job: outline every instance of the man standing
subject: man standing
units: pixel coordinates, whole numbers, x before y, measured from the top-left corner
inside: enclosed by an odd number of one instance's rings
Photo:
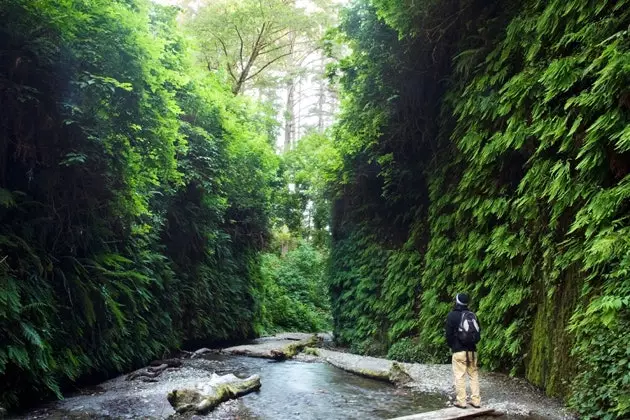
[[[452,364],[456,393],[456,400],[455,407],[466,409],[466,374],[470,377],[471,399],[471,405],[478,409],[481,403],[479,386],[476,345],[480,338],[481,329],[476,315],[468,309],[469,298],[467,294],[458,293],[455,300],[455,308],[448,314],[445,325],[446,340],[452,351]]]

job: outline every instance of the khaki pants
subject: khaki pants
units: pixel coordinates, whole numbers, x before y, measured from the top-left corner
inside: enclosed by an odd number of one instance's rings
[[[471,399],[471,403],[475,405],[480,405],[480,394],[477,361],[477,353],[461,351],[452,354],[452,364],[456,394],[456,405],[466,406],[466,373],[470,377]],[[467,361],[466,353],[468,353],[468,364]]]

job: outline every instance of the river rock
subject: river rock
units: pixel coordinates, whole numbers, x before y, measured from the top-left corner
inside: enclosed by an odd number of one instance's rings
[[[205,384],[200,384],[194,389],[173,390],[168,394],[167,399],[175,411],[180,414],[190,412],[201,414],[207,413],[215,408],[221,403],[247,394],[258,390],[261,386],[260,377],[257,375],[253,375],[245,379],[241,379],[231,374],[221,376],[213,374],[209,382]]]
[[[404,368],[402,365],[396,362],[392,362],[391,367],[389,371],[389,381],[397,385],[405,385],[413,382],[413,379]]]

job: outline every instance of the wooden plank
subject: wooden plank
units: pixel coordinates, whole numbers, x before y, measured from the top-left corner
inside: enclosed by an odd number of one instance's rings
[[[470,407],[463,409],[456,407],[451,407],[439,410],[411,415],[402,417],[398,417],[391,420],[454,420],[471,418],[483,415],[488,415],[493,413],[495,409],[487,408],[476,408],[468,406]]]

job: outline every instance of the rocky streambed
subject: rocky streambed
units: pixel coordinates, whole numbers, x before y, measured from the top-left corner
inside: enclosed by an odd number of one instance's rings
[[[206,349],[184,355],[179,366],[164,366],[160,362],[153,368],[163,369],[155,377],[142,375],[147,369],[113,379],[16,417],[20,419],[154,419],[177,418],[214,419],[384,419],[443,408],[449,405],[452,391],[450,366],[396,363],[388,360],[355,355],[316,347],[320,342],[331,340],[327,335],[284,334],[260,339],[251,343],[218,351]],[[503,419],[566,419],[571,418],[559,402],[547,398],[525,381],[494,373],[481,373],[481,385],[484,404],[504,413]],[[216,391],[215,385],[219,377],[234,379],[259,377],[260,388],[255,387],[240,395],[228,396],[211,411],[200,414],[192,412],[178,414],[167,398],[175,390],[197,390],[205,395]]]

